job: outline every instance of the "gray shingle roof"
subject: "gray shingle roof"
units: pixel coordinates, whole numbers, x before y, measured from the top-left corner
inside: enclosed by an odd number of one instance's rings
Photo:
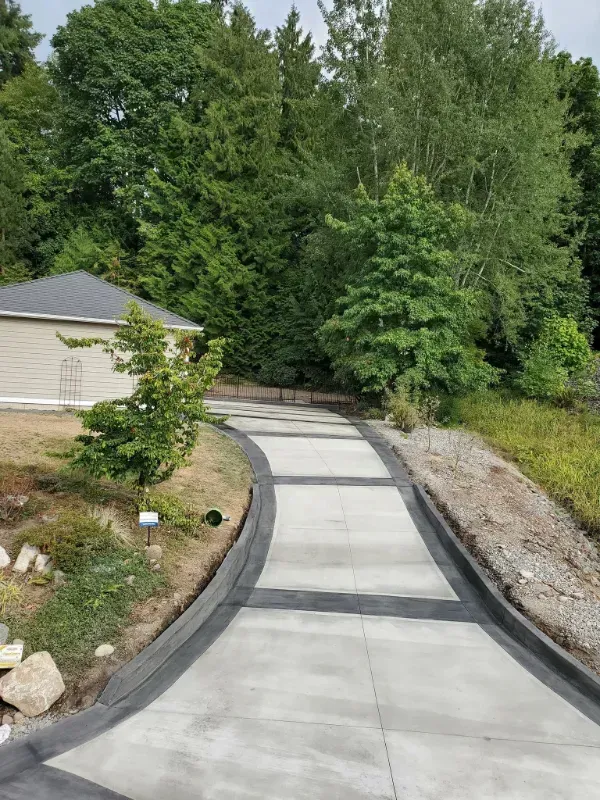
[[[123,319],[126,303],[135,299],[154,319],[162,319],[168,326],[198,329],[202,327],[182,317],[163,309],[84,271],[78,271],[26,282],[0,287],[0,316],[10,315],[90,320],[97,321],[116,322]]]

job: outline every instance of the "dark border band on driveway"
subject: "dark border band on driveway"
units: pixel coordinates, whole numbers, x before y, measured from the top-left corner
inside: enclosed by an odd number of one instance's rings
[[[86,797],[85,792],[72,793],[67,772],[61,788],[55,785],[59,778],[53,773],[53,784],[45,793],[42,785],[35,794],[24,792],[33,777],[27,771],[34,770],[45,782],[50,773],[38,769],[43,762],[93,739],[144,708],[173,684],[222,633],[245,603],[242,596],[250,594],[265,563],[274,530],[276,504],[274,486],[254,484],[250,509],[241,534],[229,552],[209,585],[187,610],[152,643],[113,676],[96,704],[91,708],[71,717],[66,717],[49,727],[0,748],[0,798],[44,797],[44,799]],[[271,471],[265,455],[256,444],[240,431],[226,431],[246,452],[256,476],[268,476]],[[237,604],[230,601],[233,587],[239,583],[244,588]],[[99,798],[119,795],[98,794]]]
[[[373,616],[396,617],[408,619],[417,619],[474,623],[473,619],[464,605],[458,601],[381,595],[374,595],[298,590],[287,590],[264,588],[256,588],[245,602],[246,606],[254,608],[334,613],[359,614]]]
[[[415,524],[431,555],[474,621],[516,661],[539,680],[593,721],[600,726],[600,680],[598,676],[556,644],[508,602],[454,533],[433,503],[424,488],[411,481],[408,487],[399,486],[399,491]],[[372,434],[365,436],[375,448],[377,440],[384,442],[383,437],[365,422],[356,426],[363,432],[362,426],[367,425]],[[399,459],[388,445],[394,459]]]

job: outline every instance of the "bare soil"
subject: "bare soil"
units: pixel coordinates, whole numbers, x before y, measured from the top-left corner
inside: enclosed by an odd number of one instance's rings
[[[230,438],[208,426],[202,426],[198,446],[192,456],[190,465],[182,469],[169,481],[161,485],[159,491],[177,495],[201,515],[209,508],[216,507],[232,518],[217,528],[202,525],[198,538],[175,534],[171,528],[160,528],[152,533],[152,543],[163,547],[162,571],[166,579],[166,586],[146,601],[135,606],[127,625],[118,641],[111,642],[115,647],[114,656],[100,660],[92,658],[84,672],[62,674],[68,690],[48,716],[48,723],[55,721],[58,715],[86,708],[92,704],[113,673],[141,651],[190,605],[210,581],[240,533],[251,500],[252,470],[245,454]],[[39,487],[47,476],[55,475],[64,464],[60,454],[66,452],[81,429],[79,420],[67,414],[40,414],[16,412],[0,412],[0,481],[13,481],[30,498],[24,510],[26,519],[0,521],[0,544],[15,558],[14,540],[29,526],[41,524],[43,516],[53,516],[65,510],[85,510],[91,505],[79,495],[66,491],[45,491]],[[29,576],[15,577],[10,567],[3,571],[23,590],[23,609],[32,612],[52,596],[53,586],[38,586],[29,582]],[[107,493],[116,491],[118,508],[123,512],[133,546],[142,551],[146,543],[145,533],[139,529],[130,506],[118,503],[119,487],[106,483]],[[43,725],[43,720],[37,719],[36,723],[14,727],[11,740]]]
[[[507,598],[549,636],[600,675],[600,553],[597,545],[576,522],[512,464],[495,453],[479,438],[463,431],[439,429],[419,429],[407,436],[384,422],[370,422],[389,441],[415,481],[423,485],[455,531]]]

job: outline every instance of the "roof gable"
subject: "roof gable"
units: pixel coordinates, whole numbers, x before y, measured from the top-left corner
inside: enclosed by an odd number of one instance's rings
[[[167,326],[191,329],[202,329],[198,325],[180,316],[159,307],[84,271],[78,271],[26,282],[0,287],[0,315],[63,319],[115,323],[122,320],[126,311],[126,304],[133,300],[141,306],[155,319],[162,319]]]

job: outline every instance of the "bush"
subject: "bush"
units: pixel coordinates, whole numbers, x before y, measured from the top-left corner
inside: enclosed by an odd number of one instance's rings
[[[580,332],[575,319],[553,317],[545,322],[540,333],[523,362],[523,371],[517,383],[526,395],[533,398],[557,401],[563,404],[567,401],[572,404],[575,399],[590,396],[595,389],[593,381],[594,365],[594,357],[586,336]]]
[[[57,521],[31,528],[21,534],[18,541],[19,548],[25,541],[38,547],[52,557],[54,567],[62,570],[67,573],[75,573],[86,569],[90,561],[99,556],[107,554],[116,547],[115,536],[110,525],[104,525],[97,519],[85,514],[74,512],[69,512],[62,515]]]
[[[389,416],[394,426],[406,433],[412,432],[419,424],[421,420],[419,410],[416,405],[412,402],[408,393],[405,389],[401,388],[388,395],[386,404]]]
[[[145,497],[140,504],[140,511],[151,511],[158,512],[160,521],[163,524],[172,526],[189,535],[197,535],[201,526],[200,520],[194,509],[173,495],[160,493],[154,493]]]

